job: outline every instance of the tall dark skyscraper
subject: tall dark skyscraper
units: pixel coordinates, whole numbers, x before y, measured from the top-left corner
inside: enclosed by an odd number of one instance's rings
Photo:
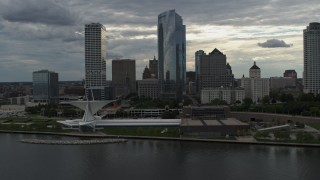
[[[196,91],[198,92],[200,88],[200,84],[199,86],[200,80],[200,60],[203,55],[207,55],[206,54],[203,50],[197,50],[199,51],[195,52],[195,70],[196,76],[195,74],[196,84]]]
[[[127,59],[121,59],[119,60],[112,60],[112,82],[114,90],[114,95],[115,97],[124,96],[124,97],[130,94],[131,93],[135,93],[136,91],[136,65],[135,60]]]
[[[105,100],[106,72],[106,29],[102,24],[98,23],[85,24],[85,69],[86,95],[89,99],[93,99],[91,94],[93,94],[95,100]]]
[[[160,14],[158,17],[158,46],[159,68],[159,72],[160,92],[161,96],[171,98],[179,98],[185,93],[186,67],[186,28],[183,24],[182,17],[175,12],[175,10],[170,10]]]
[[[231,67],[230,65],[226,63],[226,55],[221,52],[217,49],[214,49],[212,52],[207,55],[202,55],[200,59],[200,71],[199,76],[200,84],[199,82],[200,90],[201,90],[205,88],[224,87],[233,87],[234,85],[234,76],[232,73]]]
[[[314,22],[309,24],[306,29],[303,30],[304,52],[304,62],[303,83],[304,87],[303,89],[304,93],[312,93],[319,94],[320,92],[320,23],[319,23]]]
[[[154,77],[154,78],[158,79],[158,59],[157,61],[155,56],[153,60],[149,60],[149,69],[152,77],[153,75]]]

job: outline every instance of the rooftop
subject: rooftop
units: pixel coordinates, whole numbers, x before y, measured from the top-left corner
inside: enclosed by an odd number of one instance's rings
[[[256,64],[255,60],[254,63],[254,65],[249,69],[260,69]]]
[[[209,52],[210,56],[212,54],[224,54],[217,49],[216,47],[210,54]]]

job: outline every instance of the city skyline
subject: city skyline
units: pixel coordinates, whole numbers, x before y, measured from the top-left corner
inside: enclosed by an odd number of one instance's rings
[[[225,53],[232,68],[236,78],[240,78],[244,73],[247,77],[247,68],[256,60],[263,70],[262,77],[281,76],[285,69],[296,69],[298,77],[302,77],[303,63],[303,31],[310,22],[320,22],[320,17],[317,11],[320,6],[317,1],[311,0],[307,3],[298,1],[271,1],[258,2],[251,0],[245,0],[240,3],[236,1],[184,1],[183,5],[177,1],[167,3],[152,1],[137,4],[130,1],[108,1],[108,3],[92,0],[89,5],[84,1],[72,1],[28,0],[21,2],[16,0],[10,1],[0,0],[0,58],[1,62],[0,73],[0,82],[21,81],[32,81],[32,71],[43,69],[51,69],[59,73],[61,80],[79,80],[84,78],[84,46],[83,25],[92,22],[99,22],[106,26],[107,42],[107,79],[111,81],[111,59],[124,58],[136,59],[137,71],[137,77],[140,77],[150,58],[157,54],[157,14],[174,8],[183,18],[186,26],[187,54],[187,71],[194,71],[194,53],[201,49],[208,52],[216,47]]]

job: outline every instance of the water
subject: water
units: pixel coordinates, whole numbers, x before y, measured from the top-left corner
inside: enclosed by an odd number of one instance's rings
[[[190,142],[161,141],[143,140],[130,140],[126,143],[114,144],[82,145],[50,145],[28,144],[20,143],[18,139],[33,138],[54,138],[50,136],[24,135],[16,134],[0,134],[0,180],[15,179],[32,179],[36,180],[53,179],[106,179],[110,180],[129,179],[160,179],[162,180],[173,179],[177,180],[182,179],[198,179],[237,180],[241,179],[246,180],[256,179],[263,180],[281,180],[285,179],[296,180],[314,180],[319,179],[319,172],[320,148],[304,148],[269,146],[247,145]],[[70,139],[65,137],[59,137],[63,139]]]

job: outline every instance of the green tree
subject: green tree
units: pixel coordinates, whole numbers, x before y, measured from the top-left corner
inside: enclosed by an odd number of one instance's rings
[[[244,100],[243,98],[243,102],[245,105],[249,105],[253,104],[253,102],[251,98],[245,98]]]
[[[275,131],[274,134],[274,138],[275,136],[276,140],[290,140],[290,132],[286,131]]]
[[[316,99],[315,98],[313,93],[304,94],[306,93],[304,93],[302,94],[298,97],[299,102],[300,101],[308,102],[312,102]]]
[[[270,102],[270,97],[267,95],[263,97],[262,102],[264,104],[269,104]]]

